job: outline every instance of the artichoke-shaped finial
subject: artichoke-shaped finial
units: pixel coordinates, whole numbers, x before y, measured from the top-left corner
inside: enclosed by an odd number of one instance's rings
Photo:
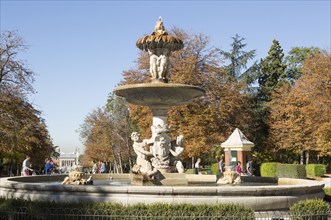
[[[179,50],[183,48],[183,44],[182,40],[176,37],[169,35],[168,34],[165,30],[165,28],[161,17],[160,16],[155,26],[154,31],[151,35],[144,36],[138,39],[136,43],[136,46],[140,49],[146,51],[153,50],[157,48],[166,48],[170,50],[170,52],[177,50]]]
[[[148,52],[150,56],[150,71],[152,82],[158,83],[162,82],[167,84],[168,80],[167,77],[169,73],[169,57],[171,53],[176,50],[179,50],[183,48],[183,42],[179,38],[168,35],[163,24],[162,18],[160,16],[154,28],[154,32],[150,35],[145,36],[137,40],[136,44],[139,49],[143,50]]]

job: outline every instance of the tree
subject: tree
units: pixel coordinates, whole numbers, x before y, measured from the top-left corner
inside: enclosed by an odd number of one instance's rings
[[[286,77],[285,73],[286,65],[283,61],[284,55],[280,45],[277,40],[273,40],[273,43],[268,53],[268,55],[265,59],[261,59],[260,66],[260,71],[258,75],[258,80],[259,86],[257,95],[259,100],[267,102],[271,100],[271,95],[276,88],[284,81]]]
[[[123,173],[123,161],[127,162],[131,168],[131,155],[129,141],[130,128],[128,115],[128,109],[126,101],[120,98],[110,94],[108,98],[106,106],[96,109],[85,118],[84,122],[80,127],[80,136],[85,146],[85,152],[82,161],[85,165],[88,165],[90,160],[110,162],[114,163],[115,172],[119,173]]]
[[[306,152],[307,159],[306,162],[310,161],[308,152],[312,151],[318,151],[320,155],[330,155],[331,146],[330,145],[331,141],[330,137],[331,129],[330,125],[331,111],[331,89],[330,85],[331,77],[331,58],[330,54],[324,51],[323,53],[315,54],[313,57],[306,59],[301,70],[303,75],[297,80],[293,86],[285,84],[275,92],[269,106],[272,108],[271,115],[271,135],[270,137],[275,144],[275,150],[282,149],[291,150],[302,155],[300,163],[304,163],[303,158]]]
[[[254,82],[255,78],[254,74],[258,67],[257,62],[254,62],[251,67],[247,68],[247,63],[255,57],[256,50],[251,50],[247,52],[243,49],[248,45],[242,42],[246,39],[241,37],[237,33],[234,38],[232,36],[233,41],[231,45],[231,50],[228,52],[221,50],[220,52],[224,60],[231,62],[227,66],[223,67],[225,73],[229,78],[230,82],[232,80],[242,81],[243,85],[247,89],[250,84]]]
[[[13,172],[16,165],[17,175],[21,166],[20,162],[24,160],[26,154],[33,155],[32,160],[33,165],[40,165],[44,163],[44,158],[49,157],[52,149],[52,142],[50,137],[44,120],[41,116],[41,112],[34,108],[29,102],[26,95],[34,92],[32,85],[34,78],[34,74],[27,66],[24,61],[18,59],[18,54],[26,50],[27,48],[22,39],[16,32],[7,31],[1,32],[0,53],[0,140],[0,154],[2,162],[10,165],[6,168],[9,175]]]
[[[316,54],[320,52],[320,49],[315,47],[295,47],[290,50],[288,54],[285,58],[286,66],[287,64],[286,74],[287,80],[293,83],[294,83],[294,81],[300,78],[302,74],[302,73],[301,69],[304,61],[308,58],[310,58]]]
[[[15,164],[18,170],[21,167],[17,164],[23,160],[26,154],[33,155],[32,160],[34,165],[40,165],[44,163],[44,158],[48,157],[51,153],[53,145],[43,118],[40,117],[41,112],[35,109],[32,105],[18,97],[12,95],[1,93],[0,98],[0,155],[8,160],[9,167],[8,168],[8,173]]]
[[[125,99],[118,97],[113,94],[109,94],[107,102],[106,109],[110,114],[113,128],[111,133],[113,140],[113,144],[112,146],[114,153],[116,156],[114,159],[115,167],[118,172],[123,172],[123,162],[127,162],[130,168],[133,166],[131,158],[131,146],[129,143],[130,136],[132,129],[133,125],[129,117],[129,112],[128,105]]]
[[[263,155],[272,146],[268,140],[269,130],[270,129],[269,120],[270,110],[266,103],[271,102],[271,96],[277,87],[278,88],[285,80],[285,72],[286,66],[283,61],[284,55],[280,45],[277,40],[273,40],[273,43],[269,50],[267,58],[261,59],[259,66],[260,67],[257,78],[259,85],[257,91],[252,100],[252,107],[253,119],[251,122],[251,129],[254,134],[252,141],[255,143],[255,150]]]
[[[89,159],[83,159],[83,161],[95,160],[106,161],[112,161],[114,157],[112,147],[113,140],[112,139],[111,132],[113,128],[110,119],[109,113],[104,108],[98,108],[85,117],[84,122],[80,127],[80,136],[85,146],[85,150],[84,157],[87,157]]]
[[[23,95],[27,93],[34,92],[32,85],[34,78],[34,72],[30,70],[27,66],[24,61],[18,59],[19,52],[23,52],[28,48],[24,43],[22,37],[18,36],[16,32],[10,31],[6,31],[1,33],[0,52],[0,92],[2,92],[19,95]]]

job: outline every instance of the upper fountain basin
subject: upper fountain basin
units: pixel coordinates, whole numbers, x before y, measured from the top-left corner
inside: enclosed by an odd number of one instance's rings
[[[114,89],[114,93],[118,96],[123,97],[130,103],[138,105],[149,106],[176,106],[188,104],[192,102],[194,98],[196,98],[205,95],[205,91],[201,88],[196,86],[182,84],[166,83],[144,83],[142,84],[131,84],[118,87]]]

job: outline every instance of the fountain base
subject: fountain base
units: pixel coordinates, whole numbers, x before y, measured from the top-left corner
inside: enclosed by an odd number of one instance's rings
[[[131,174],[131,185],[142,186],[160,185],[167,186],[187,186],[188,184],[188,179],[186,178],[186,174],[172,173],[164,173],[158,172],[153,178],[149,178],[145,175],[141,174]]]

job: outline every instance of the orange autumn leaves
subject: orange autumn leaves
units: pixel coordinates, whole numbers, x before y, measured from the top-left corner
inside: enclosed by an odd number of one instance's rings
[[[331,69],[331,58],[330,54],[324,51],[306,60],[302,68],[303,76],[298,79],[294,85],[286,84],[279,88],[273,96],[273,100],[270,104],[271,110],[271,135],[270,140],[274,145],[274,150],[283,148],[288,149],[293,149],[294,151],[305,150],[310,150],[319,151],[321,155],[331,155]]]

